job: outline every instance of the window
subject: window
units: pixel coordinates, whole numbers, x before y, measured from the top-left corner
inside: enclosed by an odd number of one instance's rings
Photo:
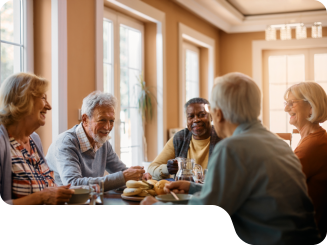
[[[184,106],[187,100],[196,97],[209,98],[210,92],[213,85],[215,70],[215,40],[181,23],[178,23],[178,52],[179,98],[179,128],[184,128],[186,124],[186,120],[184,110]]]
[[[0,69],[1,77],[0,84],[9,76],[13,74],[24,70],[23,63],[23,41],[24,35],[22,26],[23,14],[23,5],[22,1],[18,0],[9,0],[4,3],[0,10],[0,18],[1,32],[0,36],[1,42],[0,41],[1,51]]]
[[[183,100],[181,111],[182,111],[183,122],[182,126],[186,124],[186,120],[184,110],[184,104],[191,99],[196,97],[200,97],[200,78],[199,74],[200,66],[200,49],[195,45],[191,43],[184,41],[182,45],[183,49],[183,63],[182,61],[183,69],[183,82],[182,80],[183,86],[182,96]]]
[[[143,52],[144,28],[142,23],[133,19],[111,10],[105,9],[104,13],[103,34],[104,48],[103,46],[104,54],[103,66],[104,70],[104,91],[113,93],[119,102],[116,111],[120,111],[116,115],[115,133],[114,141],[111,142],[120,158],[127,166],[140,165],[143,160],[142,132],[143,128],[142,123],[141,116],[138,110],[137,95],[137,89],[138,77],[142,74],[143,68]]]
[[[199,48],[194,45],[183,42],[183,53],[184,65],[185,91],[185,99],[186,97],[185,103],[189,100],[196,97],[199,97],[199,56],[200,52]]]
[[[277,133],[292,132],[295,127],[289,124],[289,116],[284,111],[284,107],[283,103],[284,99],[284,94],[287,88],[297,83],[305,81],[315,81],[327,92],[327,48],[322,48],[320,49],[307,49],[280,51],[264,51],[264,80],[265,80],[263,89],[264,93],[263,118],[264,124],[269,127],[271,131]],[[327,122],[320,125],[326,129],[327,129]]]
[[[104,84],[103,82],[104,88],[104,92],[112,93],[113,94],[114,93],[113,88],[113,73],[114,75],[113,66],[113,46],[112,48],[113,40],[113,22],[107,19],[104,19],[103,24],[103,73]]]

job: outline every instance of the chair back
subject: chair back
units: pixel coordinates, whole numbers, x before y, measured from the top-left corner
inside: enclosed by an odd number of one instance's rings
[[[290,148],[292,145],[292,133],[277,133],[275,134],[284,140],[287,141],[289,141]]]

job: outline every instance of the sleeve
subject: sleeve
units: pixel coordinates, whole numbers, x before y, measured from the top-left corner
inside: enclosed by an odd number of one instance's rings
[[[217,149],[210,161],[205,183],[202,188],[201,192],[196,193],[190,201],[189,204],[194,205],[218,205],[231,215],[239,208],[246,199],[250,192],[250,188],[243,188],[248,185],[249,178],[245,167],[242,162],[231,148],[225,145]],[[193,187],[192,190],[196,190]]]
[[[63,185],[71,184],[73,186],[88,185],[90,179],[96,179],[104,181],[104,191],[107,191],[111,189],[117,188],[125,184],[124,178],[122,172],[116,173],[102,177],[83,177],[81,169],[81,161],[80,157],[77,143],[68,137],[67,137],[61,142],[56,144],[55,149],[55,153],[54,155],[58,173],[62,181]]]
[[[4,200],[5,197],[4,196],[3,189],[6,187],[4,186],[3,185],[3,174],[5,173],[4,168],[5,168],[6,154],[5,152],[7,147],[6,146],[5,140],[2,134],[1,133],[0,135],[0,171],[0,193],[1,199],[7,204],[13,205],[13,200],[11,199]],[[0,134],[1,132],[1,130],[0,128]]]
[[[152,174],[153,179],[158,179],[156,180],[167,178],[169,178],[170,175],[167,168],[167,161],[175,158],[175,152],[173,142],[173,136],[166,144],[163,150],[148,167],[148,173]]]

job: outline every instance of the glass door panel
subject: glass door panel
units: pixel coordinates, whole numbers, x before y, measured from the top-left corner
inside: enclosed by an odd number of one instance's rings
[[[120,136],[121,160],[128,166],[139,165],[142,160],[142,132],[143,128],[140,114],[138,110],[137,93],[138,83],[138,79],[141,74],[142,70],[142,33],[138,30],[132,28],[121,24],[120,27],[120,124]]]
[[[313,55],[314,65],[314,79],[318,84],[322,86],[322,87],[325,91],[327,94],[327,49],[323,50],[320,51],[320,52]],[[327,121],[325,122],[320,124],[323,128],[327,130]]]
[[[113,87],[113,74],[114,76],[113,67],[113,25],[112,21],[108,20],[104,20],[103,23],[103,74],[103,84],[104,92],[108,92],[109,93],[114,94]]]
[[[279,133],[289,132],[291,133],[294,127],[293,127],[288,124],[289,119],[284,111],[284,107],[283,103],[284,99],[284,94],[287,88],[296,83],[300,82],[305,81],[306,70],[305,63],[305,54],[290,54],[283,55],[268,55],[268,67],[269,109],[269,127],[272,132]]]

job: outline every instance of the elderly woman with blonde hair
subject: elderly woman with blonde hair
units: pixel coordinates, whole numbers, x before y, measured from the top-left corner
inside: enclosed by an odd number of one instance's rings
[[[323,88],[318,84],[314,82],[304,82],[294,85],[287,89],[284,96],[285,101],[285,112],[289,113],[290,117],[289,123],[297,128],[302,138],[294,152],[301,161],[303,171],[306,176],[306,180],[309,194],[313,202],[315,209],[315,216],[319,231],[323,239],[326,235],[327,229],[327,132],[318,124],[327,121],[327,95]]]
[[[69,189],[69,185],[61,187],[56,187],[54,181],[54,175],[47,165],[43,152],[41,141],[39,137],[34,131],[45,124],[45,116],[47,112],[51,107],[47,100],[46,92],[48,85],[48,81],[32,74],[24,73],[18,73],[9,77],[1,84],[0,91],[0,196],[7,204],[63,204],[69,200],[74,191]]]

